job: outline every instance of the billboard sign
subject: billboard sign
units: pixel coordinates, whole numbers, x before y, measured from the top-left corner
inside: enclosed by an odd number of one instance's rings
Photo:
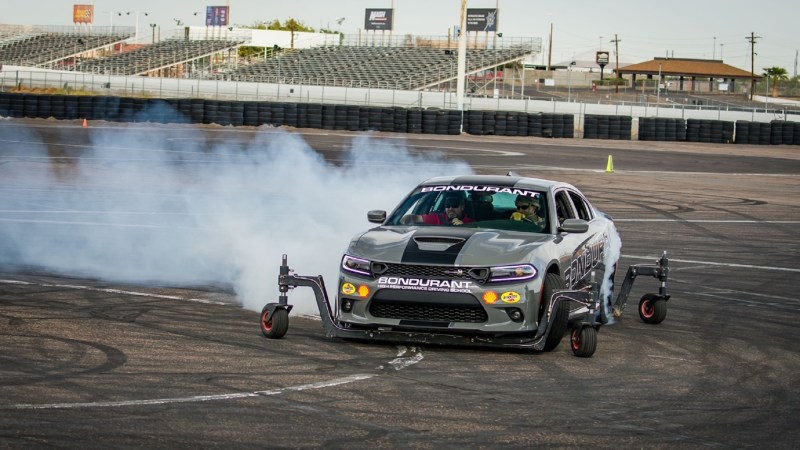
[[[366,9],[364,30],[392,30],[393,21],[392,17],[393,9]]]
[[[466,26],[466,30],[469,32],[498,32],[498,10],[493,8],[491,9],[474,9],[467,9]]]
[[[80,24],[93,24],[94,5],[88,4],[75,4],[73,8],[73,23]]]
[[[596,63],[601,66],[606,66],[609,62],[609,52],[607,51],[597,51],[596,54]]]
[[[229,6],[207,6],[206,17],[206,26],[228,26],[229,20]]]

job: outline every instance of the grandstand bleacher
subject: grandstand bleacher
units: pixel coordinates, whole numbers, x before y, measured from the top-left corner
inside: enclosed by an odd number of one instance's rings
[[[414,90],[432,86],[457,77],[457,55],[455,51],[439,48],[411,47],[389,47],[327,46],[288,52],[264,61],[239,67],[216,77],[227,81],[286,83],[297,84]],[[531,51],[521,48],[499,49],[468,49],[466,59],[466,73],[489,69],[521,59]]]
[[[221,39],[187,40],[180,39],[171,39],[138,48],[131,51],[119,53],[103,58],[83,60],[70,69],[72,70],[89,73],[113,75],[144,75],[150,72],[183,64],[202,58],[211,56],[216,53],[234,49],[242,43],[241,41],[232,41]]]
[[[52,68],[60,68],[82,55],[94,53],[130,38],[132,33],[119,32],[115,33],[61,32],[34,31],[17,33],[7,30],[0,39],[0,63],[21,66]]]
[[[264,49],[264,59],[254,63],[239,57],[238,46],[252,46],[242,33],[229,38],[212,38],[190,35],[188,29],[181,35],[152,44],[123,42],[134,35],[133,29],[64,30],[56,31],[26,27],[9,31],[0,26],[0,64],[34,67],[108,76],[153,76],[243,82],[405,90],[452,90],[453,86],[444,85],[457,80],[458,54],[455,41],[431,38],[411,39],[407,36],[385,45],[374,42],[343,42],[302,49],[277,49],[271,53]],[[483,71],[491,71],[521,60],[537,50],[537,41],[521,39],[499,47],[485,42],[471,42],[466,55],[466,72],[469,80],[485,80]]]

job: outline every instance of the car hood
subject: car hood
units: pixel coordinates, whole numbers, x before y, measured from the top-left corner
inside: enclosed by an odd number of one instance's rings
[[[554,238],[552,235],[467,228],[444,227],[378,227],[357,236],[352,240],[348,250],[349,254],[371,260],[393,263],[470,266],[500,265],[531,261],[534,250]]]

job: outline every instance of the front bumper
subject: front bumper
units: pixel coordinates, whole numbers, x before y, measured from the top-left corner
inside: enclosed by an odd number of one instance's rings
[[[500,283],[483,285],[468,281],[428,279],[422,278],[383,277],[379,279],[361,278],[344,273],[340,276],[334,308],[337,319],[348,326],[364,329],[381,330],[419,330],[478,333],[490,335],[535,332],[539,327],[539,311],[542,283],[538,278],[521,283]]]

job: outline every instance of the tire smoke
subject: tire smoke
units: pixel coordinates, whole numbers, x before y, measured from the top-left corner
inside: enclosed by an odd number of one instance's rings
[[[352,236],[373,226],[365,219],[368,209],[392,209],[417,183],[431,176],[472,173],[467,163],[446,161],[440,154],[413,155],[405,145],[369,135],[358,135],[339,157],[328,161],[312,149],[300,135],[265,127],[254,132],[251,141],[196,136],[210,131],[187,126],[145,128],[140,126],[96,130],[95,139],[87,144],[42,143],[37,133],[18,125],[0,128],[0,140],[5,141],[0,156],[0,187],[4,192],[0,206],[0,267],[11,270],[36,269],[59,275],[85,277],[113,282],[173,286],[211,286],[233,290],[240,305],[258,312],[265,303],[278,301],[277,276],[282,254],[287,254],[290,267],[299,274],[324,276],[329,289],[336,284],[341,256]],[[311,289],[297,289],[289,296],[297,314],[318,314]]]

